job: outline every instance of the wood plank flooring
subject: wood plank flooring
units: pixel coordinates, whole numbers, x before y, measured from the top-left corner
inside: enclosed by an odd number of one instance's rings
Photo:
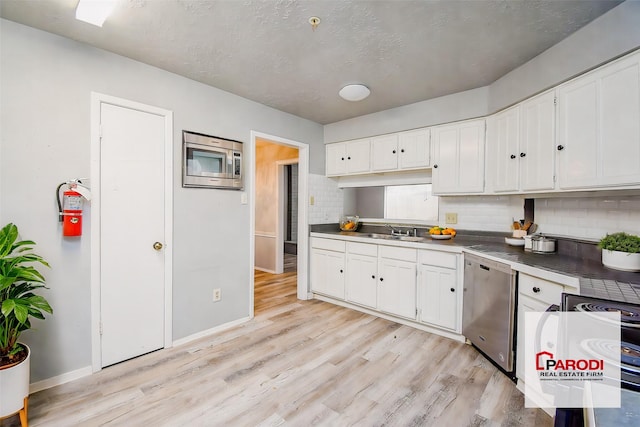
[[[303,301],[296,300],[296,274],[290,268],[280,276],[256,271],[255,318],[247,323],[182,346],[159,351],[107,368],[92,376],[36,393],[31,396],[29,419],[32,426],[364,426],[551,426],[553,421],[544,411],[523,408],[523,397],[514,384],[471,347],[402,325],[317,300]],[[2,427],[19,425],[16,417],[0,423]]]

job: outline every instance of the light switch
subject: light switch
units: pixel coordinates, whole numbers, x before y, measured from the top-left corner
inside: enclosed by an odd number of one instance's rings
[[[315,204],[315,200],[314,196],[310,196],[310,205],[314,205]]]
[[[246,204],[248,203],[248,199],[247,194],[246,192],[241,192],[240,199],[241,197],[241,204]]]

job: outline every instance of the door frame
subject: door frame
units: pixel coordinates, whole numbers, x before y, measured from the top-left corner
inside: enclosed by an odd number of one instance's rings
[[[281,274],[284,270],[284,244],[286,228],[285,214],[286,212],[287,198],[284,196],[286,192],[284,174],[285,166],[295,164],[299,164],[299,158],[289,159],[276,161],[277,173],[277,199],[278,203],[277,210],[277,217],[275,238],[276,238],[275,270],[276,274]]]
[[[249,232],[250,244],[249,250],[250,256],[249,268],[250,286],[250,317],[254,318],[254,276],[255,254],[255,187],[256,164],[256,139],[262,139],[279,144],[298,148],[299,181],[298,186],[298,243],[297,266],[297,298],[303,300],[311,299],[308,283],[308,269],[309,259],[308,250],[309,234],[308,209],[309,145],[304,143],[251,130],[250,143],[247,148],[249,152],[246,158],[251,159],[248,170],[250,223],[250,228]]]
[[[101,219],[100,170],[101,166],[100,151],[101,125],[101,104],[107,104],[139,111],[164,117],[164,132],[165,136],[164,153],[164,213],[165,217],[164,234],[164,274],[165,278],[164,295],[165,300],[164,315],[164,348],[172,347],[172,283],[173,235],[172,231],[173,217],[173,112],[168,110],[96,92],[91,92],[91,119],[90,123],[91,131],[90,141],[91,147],[91,190],[92,194],[91,207],[91,271],[90,275],[91,303],[92,370],[94,373],[102,369],[100,324],[101,320],[101,304],[100,300],[101,284],[101,259],[100,248],[101,240],[100,235]]]

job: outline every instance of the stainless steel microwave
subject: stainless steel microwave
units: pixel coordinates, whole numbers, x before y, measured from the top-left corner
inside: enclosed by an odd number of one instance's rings
[[[243,188],[242,165],[242,156],[243,146],[241,142],[187,131],[183,131],[183,187],[221,188],[238,190]]]

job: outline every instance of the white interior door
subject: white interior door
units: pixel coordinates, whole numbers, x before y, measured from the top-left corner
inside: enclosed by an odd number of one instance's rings
[[[100,271],[101,361],[103,367],[165,347],[165,262],[170,262],[170,258],[165,261],[165,117],[131,108],[102,103],[100,111],[101,132],[100,153]]]

